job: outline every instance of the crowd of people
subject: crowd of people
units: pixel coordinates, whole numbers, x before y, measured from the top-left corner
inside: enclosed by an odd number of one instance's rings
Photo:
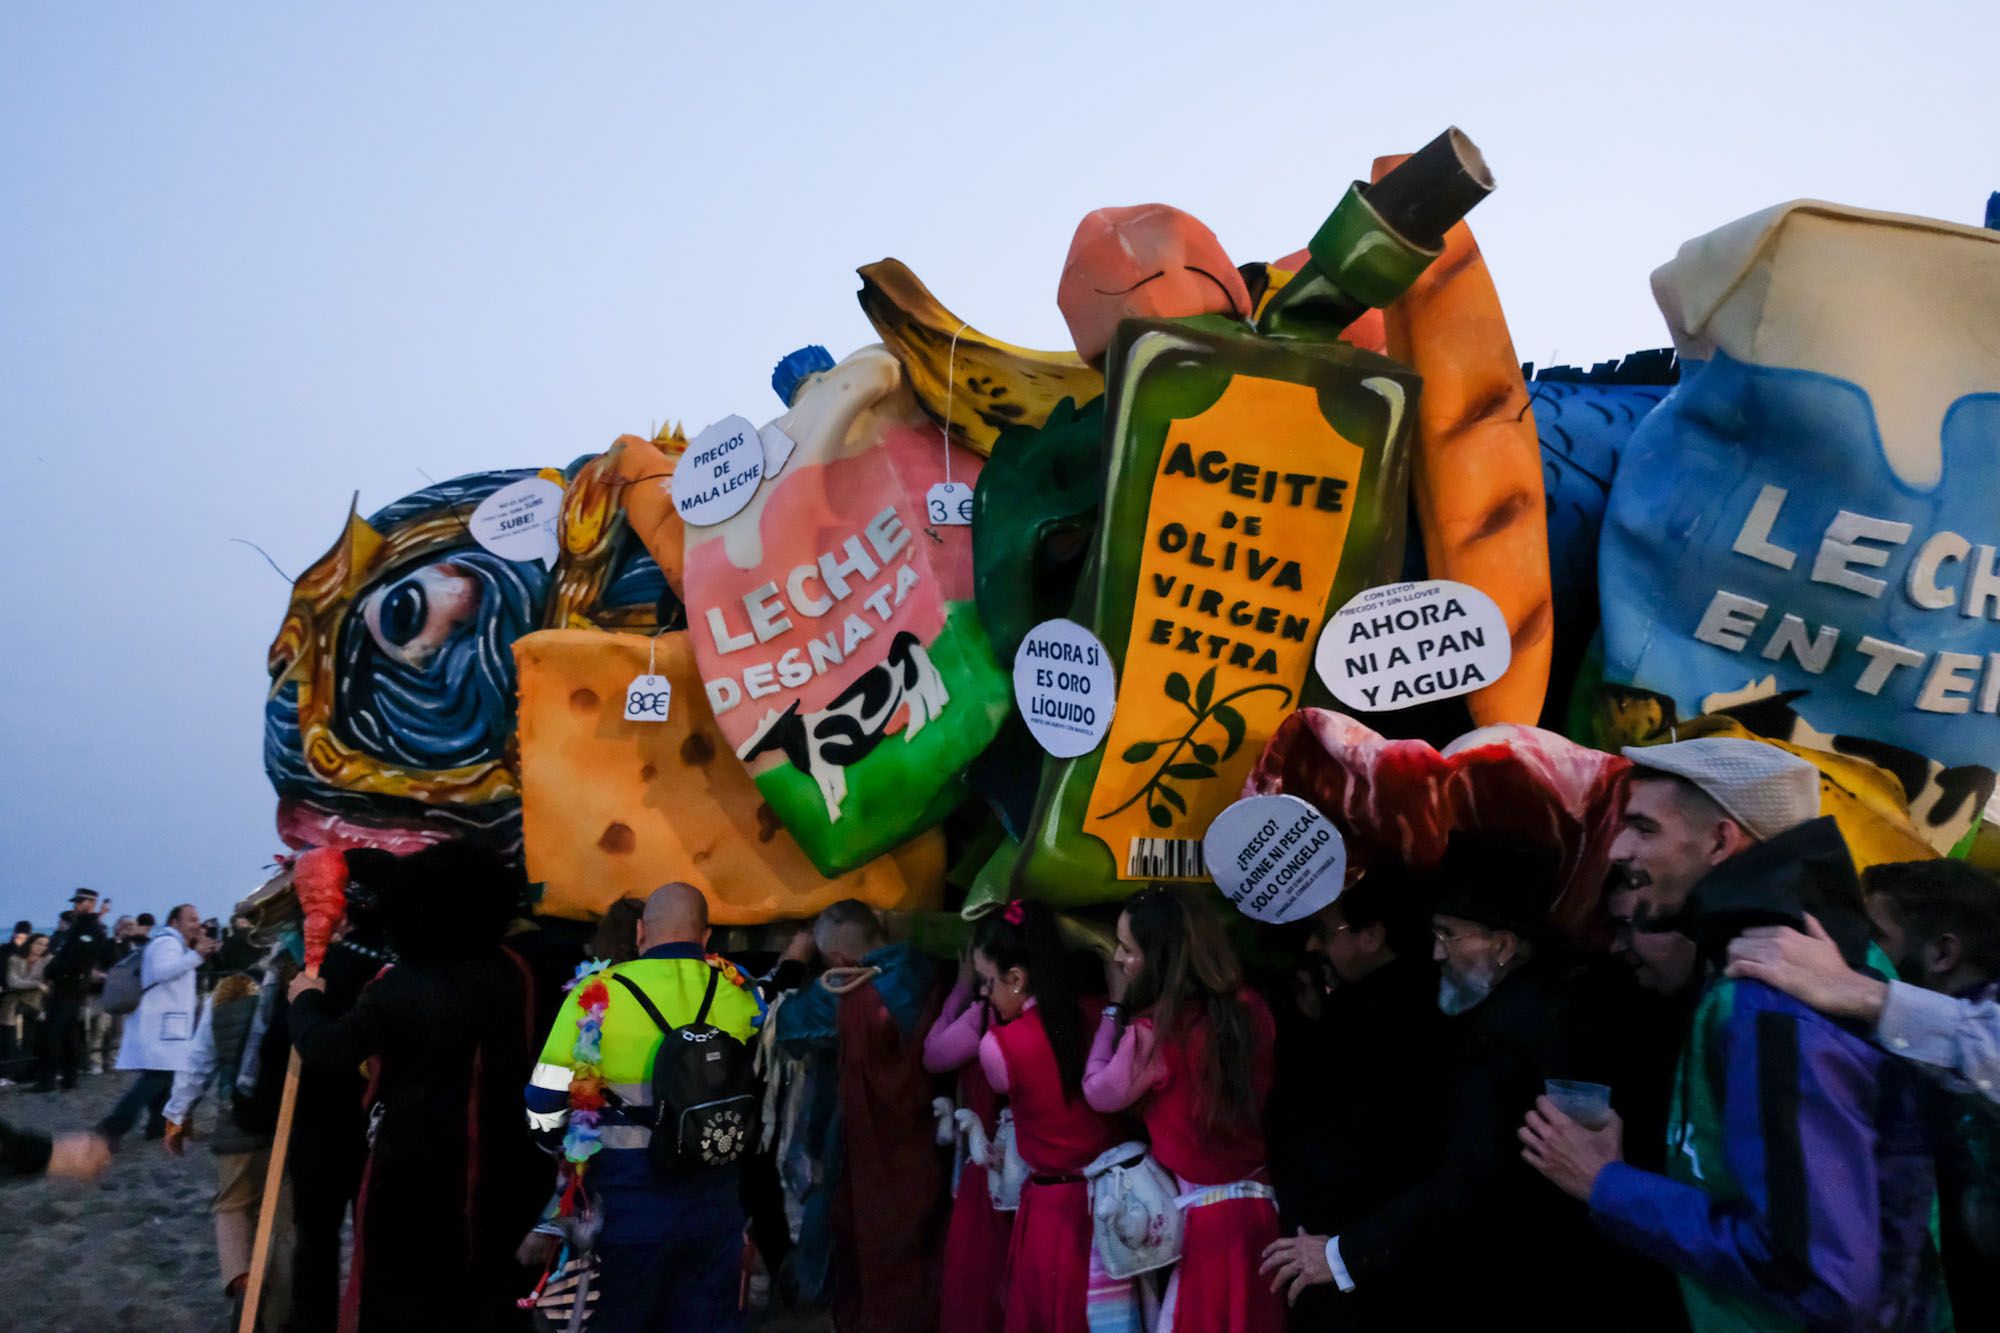
[[[78,888],[51,932],[39,931],[30,920],[16,921],[10,938],[0,945],[0,1087],[25,1084],[42,1093],[74,1091],[82,1076],[96,1076],[117,1070],[127,1015],[106,1006],[103,997],[108,974],[117,964],[146,949],[159,934],[173,933],[198,951],[198,988],[204,993],[224,977],[255,965],[263,952],[253,943],[248,922],[238,919],[225,931],[214,918],[184,922],[176,917],[163,932],[152,913],[122,916],[106,924],[109,901],[90,888]],[[198,928],[191,937],[185,928],[190,923]]]
[[[351,853],[348,923],[317,977],[300,973],[282,947],[193,1000],[207,937],[184,907],[145,945],[144,999],[126,1020],[118,1065],[141,1071],[92,1141],[108,1145],[153,1113],[170,1150],[183,1150],[195,1101],[217,1094],[215,1221],[224,1282],[243,1287],[288,1056],[303,1072],[264,1327],[497,1330],[556,1320],[581,1300],[594,1330],[740,1327],[751,1290],[781,1304],[825,1308],[842,1333],[1088,1333],[1110,1329],[1203,1333],[1500,1327],[1732,1330],[2000,1328],[2000,886],[1951,859],[1855,868],[1809,764],[1759,743],[1712,738],[1637,750],[1598,926],[1605,949],[1551,931],[1560,867],[1552,849],[1472,829],[1454,833],[1441,865],[1420,869],[1377,861],[1316,917],[1291,929],[1252,926],[1206,891],[1145,887],[1101,934],[1034,901],[1003,902],[975,922],[954,970],[857,902],[834,903],[777,954],[714,954],[704,896],[682,883],[615,905],[586,947],[527,917],[519,879],[486,853],[450,843],[405,858]],[[86,1171],[90,1144],[9,1140],[9,1167]],[[44,969],[89,929],[15,957]],[[352,1214],[353,1259],[341,1283],[342,1226]]]

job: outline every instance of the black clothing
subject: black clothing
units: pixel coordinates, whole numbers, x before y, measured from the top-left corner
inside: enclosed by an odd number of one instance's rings
[[[83,914],[53,939],[43,979],[50,985],[37,1042],[41,1061],[38,1086],[47,1091],[59,1081],[64,1090],[74,1088],[81,1068],[85,1042],[85,1009],[91,992],[92,972],[110,967],[112,960],[112,947],[99,917]]]
[[[133,1128],[142,1112],[146,1114],[146,1139],[156,1140],[164,1137],[165,1128],[164,1109],[171,1095],[175,1074],[172,1070],[141,1070],[112,1110],[96,1127],[96,1131],[115,1146]]]
[[[1446,1035],[1445,1019],[1438,1009],[1437,969],[1427,961],[1397,958],[1360,981],[1335,987],[1326,997],[1323,1017],[1315,1024],[1302,1019],[1280,1025],[1275,1082],[1269,1103],[1271,1172],[1288,1232],[1293,1224],[1332,1235],[1387,1202],[1434,1155],[1437,1081]]]
[[[568,944],[537,923],[519,921],[501,943],[525,962],[534,984],[536,1033],[545,1034],[554,1026],[566,997],[566,988],[575,976],[577,966],[585,960],[584,950]]]
[[[52,992],[45,1001],[41,1022],[36,1030],[36,1049],[39,1070],[36,1088],[40,1091],[52,1091],[59,1082],[63,1091],[76,1088],[82,1064],[86,1037],[85,1010],[89,997],[87,993],[59,994]]]
[[[1713,867],[1691,890],[1680,929],[1695,940],[1705,962],[1719,969],[1724,963],[1728,944],[1743,931],[1757,926],[1782,925],[1804,930],[1803,914],[1816,916],[1851,968],[1866,969],[1874,931],[1865,910],[1859,882],[1848,847],[1833,817],[1823,816],[1792,827],[1750,847]]]
[[[81,998],[89,993],[93,971],[107,969],[114,960],[112,946],[99,918],[95,916],[79,916],[69,929],[58,933],[52,941],[44,978],[50,987],[50,998]]]
[[[1933,1139],[1937,1162],[1942,1261],[1956,1324],[1960,1330],[2000,1329],[2000,1109],[1978,1092],[1938,1096],[1933,1103]],[[1979,1002],[2000,1001],[2000,982],[1982,984],[1959,993],[1958,998]]]
[[[547,1193],[547,1165],[530,1138],[520,1104],[534,1058],[530,985],[519,959],[496,946],[469,957],[401,962],[367,985],[347,1014],[329,1018],[321,992],[303,992],[290,1010],[293,1040],[307,1066],[321,1070],[351,1068],[364,1059],[377,1058],[373,1140],[358,1214],[357,1275],[362,1333],[419,1328],[449,1333],[526,1328],[525,1317],[513,1304],[524,1281],[513,1251],[536,1218]]]
[[[1447,1028],[1438,1006],[1438,973],[1428,958],[1397,958],[1357,982],[1340,984],[1326,996],[1321,1018],[1308,1020],[1287,1005],[1272,1006],[1279,1019],[1274,1085],[1266,1107],[1270,1177],[1278,1196],[1282,1233],[1341,1235],[1423,1176],[1435,1161],[1443,1102],[1438,1083],[1447,1050]],[[1305,1291],[1290,1315],[1293,1328],[1353,1331],[1409,1327],[1400,1306],[1402,1282],[1385,1277],[1350,1295],[1320,1287]]]
[[[0,1120],[0,1176],[9,1178],[40,1175],[46,1171],[52,1152],[52,1140],[46,1135],[26,1130],[18,1130]]]
[[[343,1226],[358,1192],[367,1155],[367,1113],[363,1105],[366,1082],[354,1065],[325,1067],[314,1065],[301,1068],[288,1166],[292,1179],[295,1229],[292,1322],[294,1333],[333,1333],[338,1324]],[[364,929],[330,945],[320,969],[326,988],[317,1001],[323,1021],[347,1014],[363,989],[392,959],[378,935]],[[281,996],[266,1041],[264,1067],[282,1066],[291,1048],[288,1007]]]
[[[249,931],[234,931],[226,937],[213,957],[214,971],[222,975],[253,971],[262,958],[263,954],[253,941]]]
[[[1608,1082],[1605,1038],[1585,1004],[1573,1003],[1575,970],[1538,957],[1509,974],[1473,1010],[1449,1020],[1452,1048],[1440,1092],[1444,1121],[1431,1169],[1385,1204],[1338,1234],[1341,1258],[1360,1292],[1393,1286],[1399,1305],[1396,1328],[1531,1327],[1541,1330],[1602,1329],[1609,1312],[1626,1308],[1614,1275],[1617,1252],[1590,1224],[1586,1209],[1525,1165],[1516,1133],[1548,1077]]]

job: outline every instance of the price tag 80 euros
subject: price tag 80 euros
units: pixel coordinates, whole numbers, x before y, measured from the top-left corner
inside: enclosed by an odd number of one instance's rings
[[[635,678],[628,687],[624,711],[625,720],[635,722],[665,722],[668,718],[672,688],[670,680],[662,675],[642,675]]]
[[[964,482],[941,482],[929,488],[926,502],[928,522],[935,526],[972,524],[973,488]]]

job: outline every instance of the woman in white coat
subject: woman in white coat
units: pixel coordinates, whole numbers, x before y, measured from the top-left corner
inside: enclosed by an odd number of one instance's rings
[[[196,969],[219,945],[204,934],[197,909],[189,903],[176,908],[146,946],[139,974],[144,991],[138,1008],[126,1021],[116,1068],[142,1072],[97,1130],[114,1145],[134,1125],[142,1109],[148,1113],[146,1136],[151,1140],[165,1136],[164,1108],[176,1073],[187,1067],[198,1015]]]

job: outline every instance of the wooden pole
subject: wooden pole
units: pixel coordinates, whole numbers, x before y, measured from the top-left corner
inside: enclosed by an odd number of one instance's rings
[[[300,1057],[294,1048],[290,1054],[265,1180],[254,1247],[245,1293],[239,1333],[256,1333],[257,1319],[275,1231],[286,1160],[296,1106],[301,1067]],[[317,976],[317,968],[307,974]]]

